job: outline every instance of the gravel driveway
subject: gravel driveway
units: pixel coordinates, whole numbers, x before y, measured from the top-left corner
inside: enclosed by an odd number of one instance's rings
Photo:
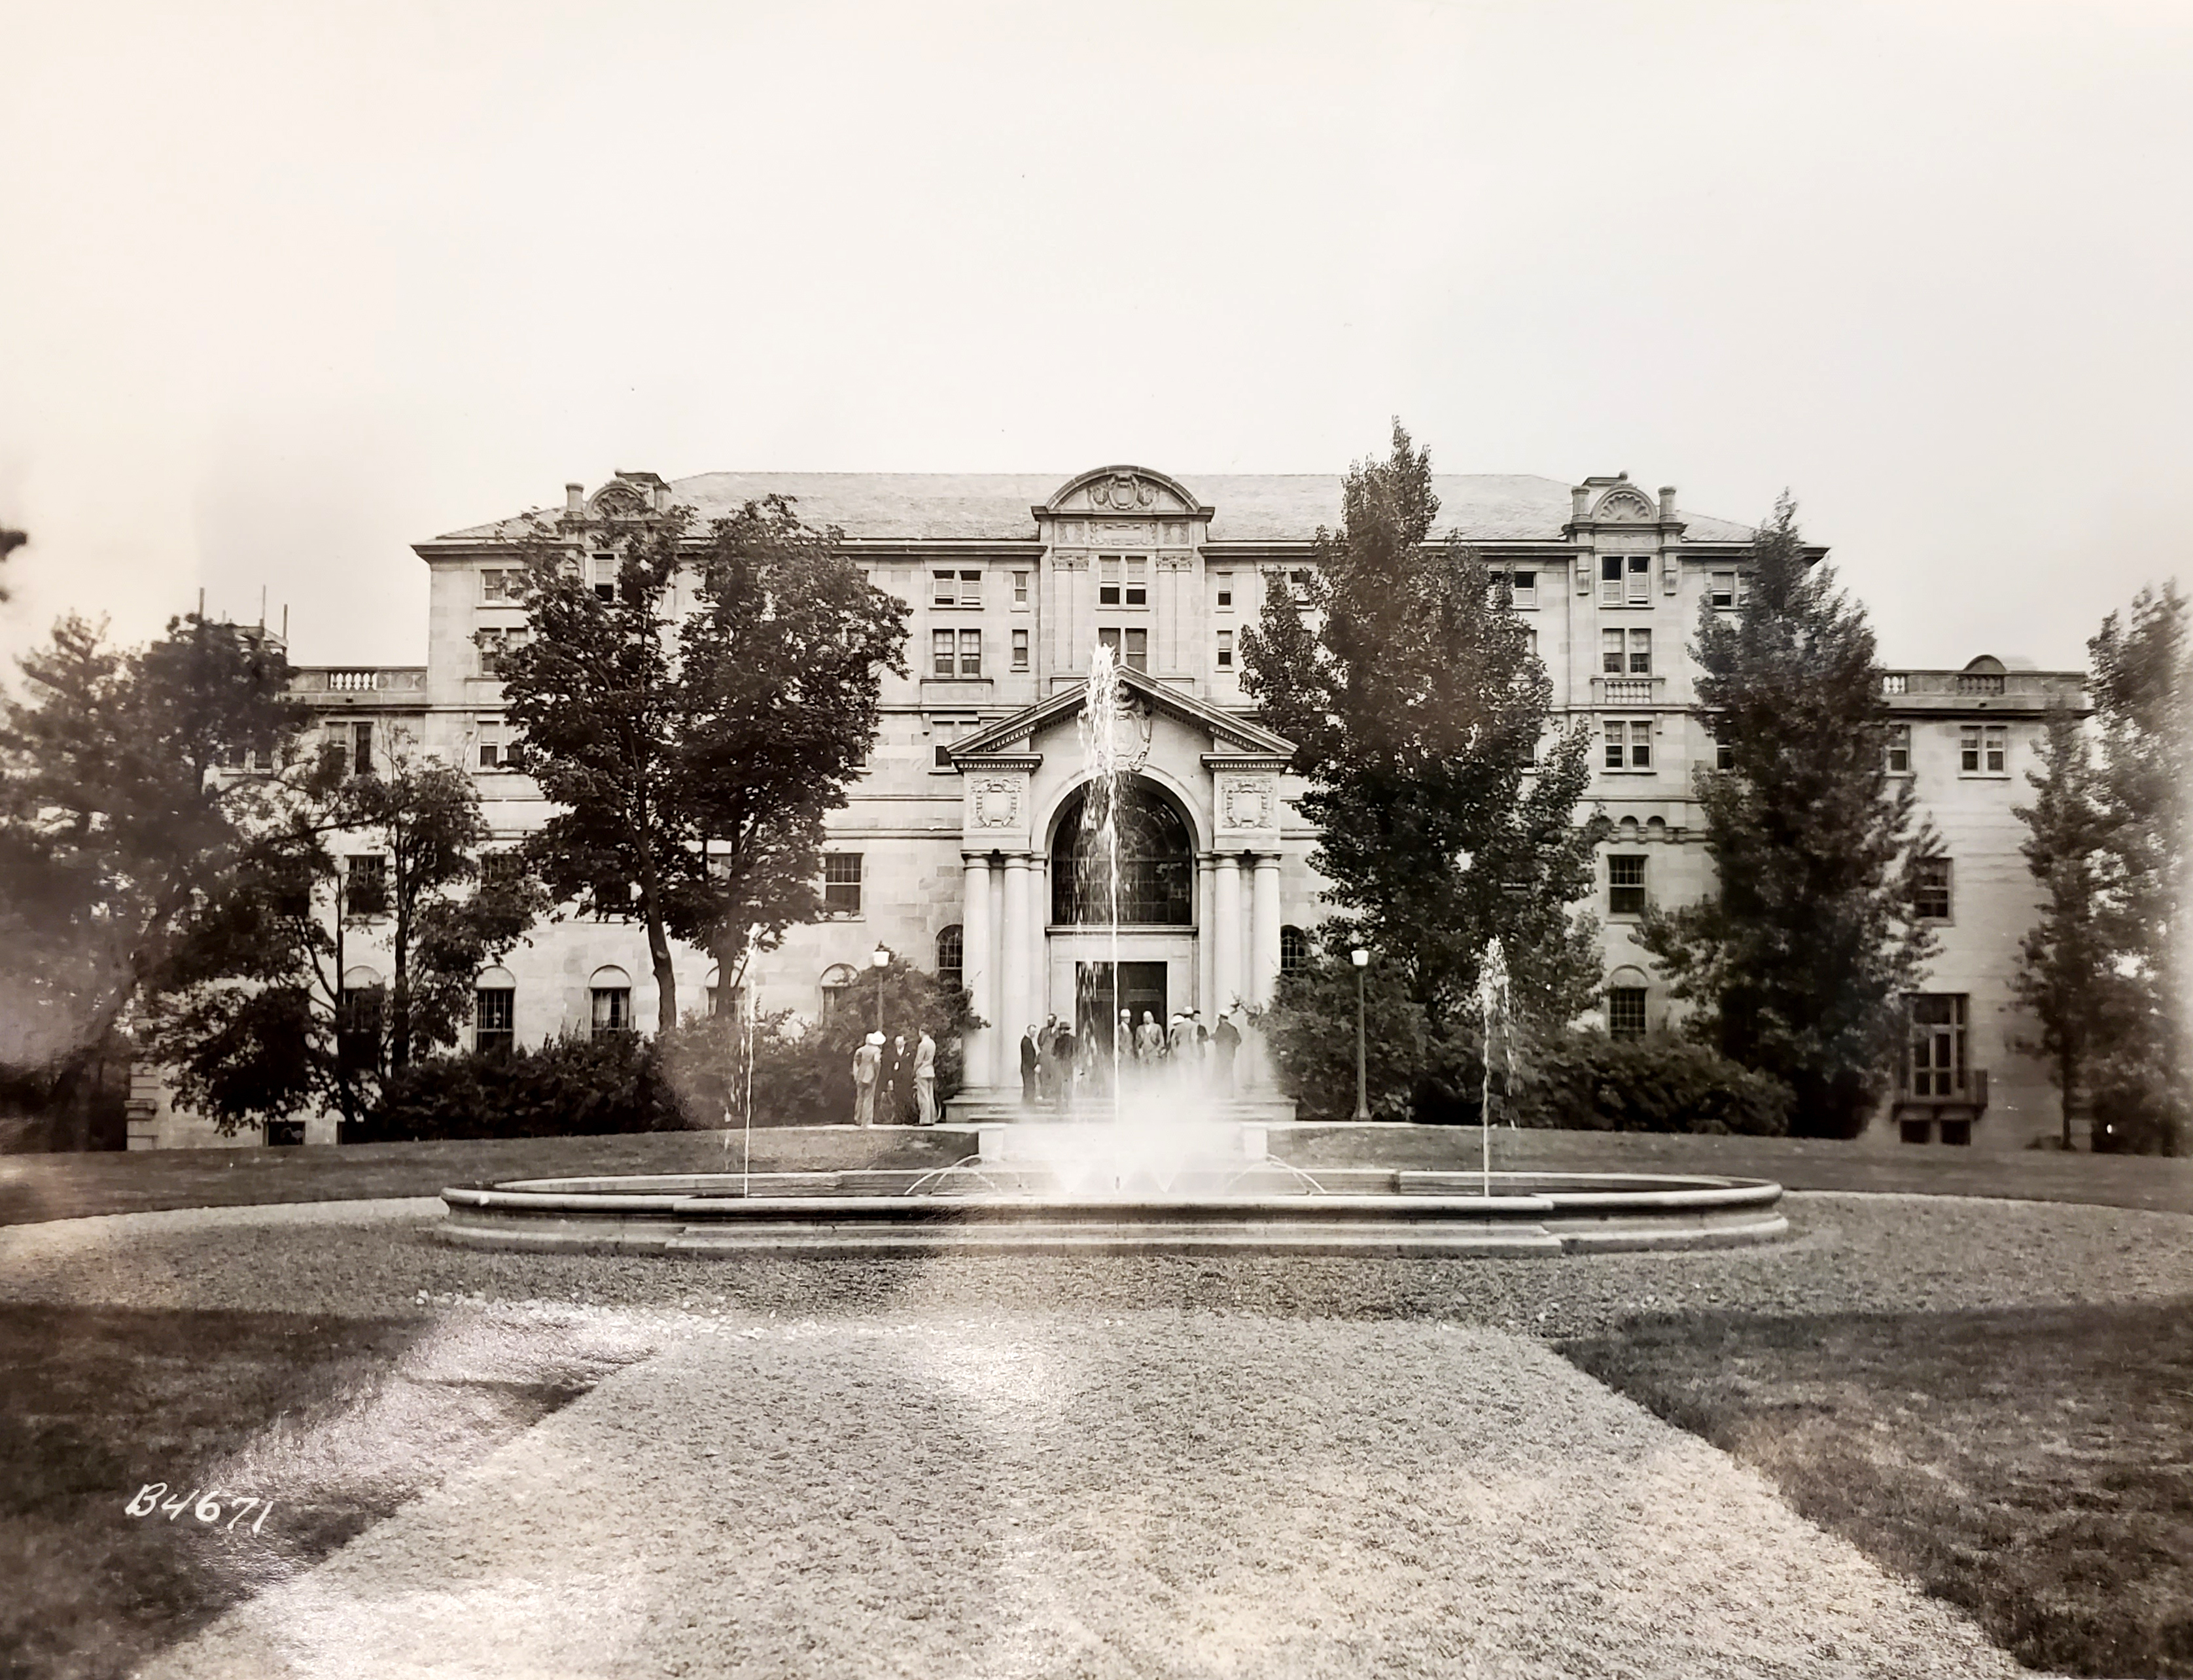
[[[1790,1244],[1708,1254],[1463,1261],[1071,1259],[770,1263],[511,1257],[432,1246],[417,1202],[131,1216],[0,1231],[0,1293],[23,1299],[495,1316],[570,1312],[646,1322],[661,1350],[153,1666],[155,1676],[674,1674],[1015,1677],[1143,1675],[1710,1676],[2013,1675],[2023,1672],[1961,1619],[1794,1516],[1758,1476],[1583,1377],[1535,1337],[1590,1332],[1652,1310],[1738,1304],[1766,1311],[1957,1307],[2193,1295],[2193,1223],[2179,1216],[2041,1204],[1818,1195],[1793,1199]]]

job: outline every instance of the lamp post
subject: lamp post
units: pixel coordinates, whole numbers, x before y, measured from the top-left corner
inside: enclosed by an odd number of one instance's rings
[[[873,953],[872,960],[877,977],[876,992],[877,999],[876,1030],[880,1035],[884,1029],[884,972],[890,960],[890,955],[887,949],[879,943]]]
[[[1365,1014],[1365,977],[1371,955],[1366,949],[1359,947],[1351,951],[1351,960],[1356,971],[1358,981],[1357,1082],[1358,1088],[1356,1109],[1353,1118],[1357,1121],[1368,1121],[1371,1117],[1367,1104],[1367,1081]]]

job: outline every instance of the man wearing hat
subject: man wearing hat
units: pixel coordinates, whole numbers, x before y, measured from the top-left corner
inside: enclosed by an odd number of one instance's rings
[[[856,1087],[855,1125],[864,1128],[873,1125],[876,1090],[884,1035],[878,1031],[869,1033],[854,1053],[852,1071]]]

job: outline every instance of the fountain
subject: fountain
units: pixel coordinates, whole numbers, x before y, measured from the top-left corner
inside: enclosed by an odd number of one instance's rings
[[[445,1190],[438,1237],[450,1244],[543,1252],[619,1252],[705,1256],[786,1253],[887,1254],[1032,1251],[1532,1255],[1590,1250],[1723,1246],[1771,1241],[1786,1232],[1778,1184],[1719,1178],[1494,1173],[1491,1161],[1494,1054],[1502,1059],[1503,1096],[1512,1084],[1512,1028],[1505,956],[1497,939],[1487,946],[1477,993],[1484,1036],[1480,1163],[1476,1173],[1371,1167],[1303,1169],[1270,1154],[1273,1125],[1212,1119],[1193,1112],[1200,1096],[1185,1081],[1131,1081],[1119,1021],[1121,794],[1148,753],[1109,648],[1095,649],[1080,725],[1087,774],[1084,888],[1109,903],[1112,949],[1107,1120],[1068,1116],[979,1126],[975,1152],[943,1167],[540,1179]]]

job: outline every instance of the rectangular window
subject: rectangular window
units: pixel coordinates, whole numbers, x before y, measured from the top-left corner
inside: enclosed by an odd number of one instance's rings
[[[480,884],[484,889],[492,891],[507,889],[515,886],[523,877],[524,860],[518,852],[512,851],[495,851],[482,853],[478,860]]]
[[[1602,673],[1608,674],[1619,674],[1623,671],[1626,643],[1624,631],[1615,628],[1603,630],[1601,634],[1602,657]]]
[[[1915,913],[1921,920],[1949,921],[1952,915],[1952,867],[1950,859],[1937,857],[1919,860]]]
[[[1516,571],[1512,576],[1512,603],[1518,609],[1537,607],[1537,573],[1534,571]]]
[[[979,678],[982,674],[982,635],[980,630],[963,629],[959,634],[959,675],[963,678]]]
[[[523,605],[525,574],[522,569],[490,568],[481,571],[481,599],[484,602],[512,605]]]
[[[1650,630],[1634,629],[1629,632],[1628,673],[1631,675],[1649,675],[1652,671],[1652,640]]]
[[[1024,629],[1016,629],[1011,632],[1011,669],[1015,672],[1026,672],[1029,668],[1030,633]]]
[[[362,987],[342,987],[340,990],[336,1023],[338,1062],[342,1071],[352,1075],[380,1069],[381,1064],[385,991],[379,984]]]
[[[2001,775],[2007,772],[2007,725],[1972,725],[1961,726],[1961,772],[1967,775]]]
[[[1649,629],[1603,629],[1602,634],[1602,670],[1605,674],[1650,675],[1652,668],[1652,639]]]
[[[1103,628],[1097,632],[1099,644],[1113,651],[1117,665],[1142,672],[1148,670],[1148,630],[1140,628]]]
[[[1234,574],[1229,569],[1215,572],[1216,605],[1218,609],[1230,610],[1234,605]]]
[[[1910,774],[1911,768],[1911,725],[1905,724],[1890,725],[1887,755],[1887,769],[1890,774]]]
[[[632,1023],[630,987],[597,987],[591,989],[592,1012],[591,1016],[592,1036],[598,1039],[608,1037],[630,1030]]]
[[[826,853],[824,907],[826,915],[844,917],[859,916],[862,910],[862,872],[863,855],[857,852]]]
[[[525,645],[530,639],[530,632],[524,629],[484,629],[475,634],[474,639],[480,654],[480,676],[492,679],[502,675],[504,657],[508,651]]]
[[[1603,555],[1600,559],[1601,592],[1601,605],[1649,605],[1650,568],[1651,556],[1642,553],[1628,555]]]
[[[933,738],[934,768],[939,771],[951,771],[956,769],[952,758],[952,745],[975,729],[977,722],[972,718],[937,717],[930,720],[930,729]]]
[[[1610,856],[1608,859],[1610,888],[1609,913],[1619,915],[1641,915],[1646,908],[1646,857],[1642,856]]]
[[[1025,607],[1029,603],[1029,573],[1025,571],[1014,571],[1011,574],[1013,605]]]
[[[1606,994],[1608,1036],[1618,1041],[1637,1041],[1645,1038],[1646,990],[1643,988],[1610,988]]]
[[[1715,744],[1715,766],[1717,771],[1730,771],[1735,767],[1734,730],[1725,720],[1716,718],[1709,726]]]
[[[1295,568],[1288,571],[1289,586],[1293,598],[1297,605],[1307,605],[1309,600],[1313,573],[1308,568]]]
[[[1100,605],[1119,606],[1121,601],[1123,561],[1120,556],[1099,556],[1098,601]]]
[[[1610,771],[1641,771],[1652,768],[1652,722],[1648,720],[1609,720],[1605,723],[1604,767]]]
[[[611,603],[616,599],[619,572],[618,560],[614,554],[604,553],[593,555],[591,576],[593,592],[598,599]]]
[[[1730,610],[1737,606],[1736,592],[1737,573],[1732,570],[1716,570],[1709,573],[1708,594],[1709,606],[1717,610]]]
[[[387,858],[383,853],[356,854],[346,859],[344,903],[346,915],[354,917],[378,917],[388,913]]]
[[[1125,560],[1125,605],[1130,607],[1148,605],[1148,562],[1147,557],[1128,557]]]
[[[330,756],[335,772],[341,777],[374,775],[376,767],[374,754],[374,724],[369,720],[345,720],[324,725],[324,748]]]
[[[1230,630],[1221,630],[1217,633],[1217,666],[1222,669],[1232,669],[1234,658],[1233,634]]]
[[[932,605],[939,607],[952,607],[957,605],[956,571],[948,570],[932,571]]]
[[[1908,1069],[1909,1094],[1917,1098],[1949,1098],[1962,1093],[1967,1087],[1967,995],[1912,995],[1910,999]]]
[[[479,1052],[508,1052],[514,1047],[514,991],[508,988],[482,988],[475,992],[475,1050]]]
[[[941,628],[932,631],[932,673],[936,677],[951,678],[955,673],[956,633],[949,628]]]

